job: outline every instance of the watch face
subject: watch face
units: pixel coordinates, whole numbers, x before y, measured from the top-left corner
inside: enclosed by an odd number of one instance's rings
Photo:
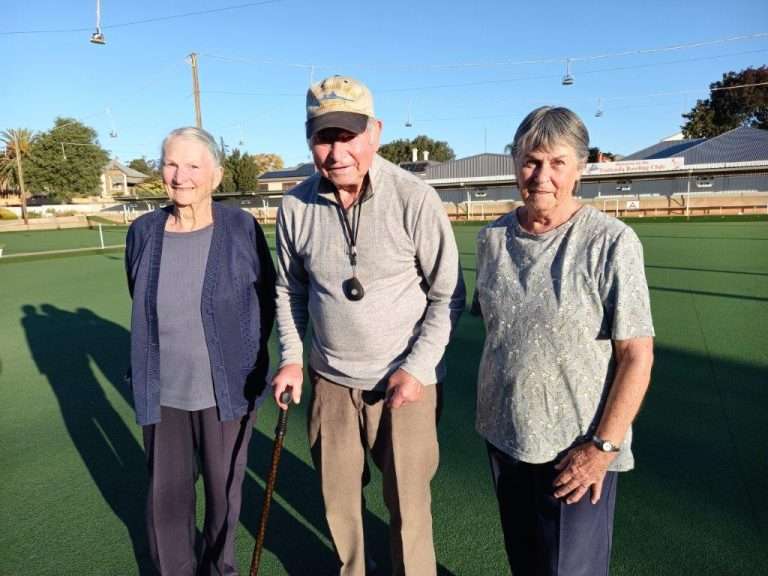
[[[605,452],[611,452],[613,447],[611,443],[607,441],[603,441],[601,449]]]

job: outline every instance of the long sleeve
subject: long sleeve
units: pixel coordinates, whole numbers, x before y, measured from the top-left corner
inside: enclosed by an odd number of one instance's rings
[[[301,260],[298,256],[293,244],[292,231],[293,222],[287,223],[291,215],[286,215],[286,200],[278,211],[276,232],[277,278],[276,286],[277,300],[277,323],[281,358],[280,367],[289,364],[303,364],[303,340],[308,322],[308,276]]]
[[[418,263],[428,286],[426,311],[417,338],[410,353],[400,367],[424,383],[430,383],[434,379],[435,367],[439,364],[449,340],[451,333],[465,307],[465,287],[459,261],[459,257],[454,235],[449,220],[436,193],[432,191],[425,195],[414,228],[414,238]]]

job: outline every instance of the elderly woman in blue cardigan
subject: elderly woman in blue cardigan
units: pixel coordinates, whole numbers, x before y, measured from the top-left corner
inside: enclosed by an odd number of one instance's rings
[[[263,389],[268,368],[267,342],[274,319],[274,268],[263,232],[254,218],[244,211],[212,202],[212,193],[221,181],[223,172],[215,139],[197,127],[173,130],[162,144],[162,174],[164,186],[172,204],[138,218],[129,229],[126,248],[126,267],[129,289],[133,299],[131,337],[131,378],[137,421],[142,427],[149,477],[147,524],[151,557],[162,575],[236,574],[234,539],[241,505],[241,491],[253,421],[255,400]],[[206,500],[202,558],[195,557],[195,482],[200,472],[203,476]]]

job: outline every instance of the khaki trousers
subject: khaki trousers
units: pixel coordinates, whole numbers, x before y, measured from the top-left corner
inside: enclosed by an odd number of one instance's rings
[[[384,393],[349,388],[326,380],[315,373],[311,373],[313,389],[309,420],[309,440],[314,464],[319,473],[327,520],[341,567],[340,576],[365,576],[365,543],[363,531],[362,489],[367,449],[382,474],[384,497],[390,516],[390,548],[393,575],[435,576],[436,560],[433,546],[430,483],[437,470],[439,455],[436,427],[438,414],[438,385],[426,386],[422,400],[392,410],[384,406]]]

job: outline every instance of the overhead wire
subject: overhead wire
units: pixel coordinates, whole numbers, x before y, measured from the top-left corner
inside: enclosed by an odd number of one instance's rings
[[[512,83],[535,80],[543,80],[560,78],[562,74],[555,73],[530,76],[521,76],[510,78],[447,83],[416,86],[385,88],[377,88],[376,93],[418,92],[432,90],[469,87]],[[709,56],[682,59],[662,62],[640,64],[628,66],[595,69],[581,71],[578,75],[589,75],[610,72],[630,70],[677,64],[719,59],[749,54],[767,52],[768,48]],[[292,96],[303,95],[303,92],[272,92],[266,91],[250,92],[244,92],[229,90],[204,90],[200,93],[216,94],[236,96]]]
[[[198,16],[253,7],[282,2],[284,0],[263,0],[256,2],[250,2],[218,8],[154,17],[112,24],[101,26],[102,29],[112,29],[139,25],[157,22]],[[86,28],[49,29],[6,31],[0,31],[0,36],[41,34],[54,33],[82,32],[92,30],[91,26]]]
[[[377,69],[381,68],[402,69],[427,69],[434,70],[496,68],[529,65],[551,64],[566,62],[586,62],[617,58],[648,55],[696,49],[736,42],[741,42],[768,38],[768,32],[758,32],[707,40],[589,55],[551,58],[537,58],[525,60],[508,60],[438,64],[345,64],[343,68]],[[378,89],[378,93],[410,92],[437,89],[457,88],[559,78],[561,74],[543,74],[532,76],[521,76],[512,78],[438,84],[413,87],[401,87]],[[282,2],[282,0],[262,0],[217,8],[142,19],[106,25],[101,28],[119,28],[230,11]],[[339,69],[338,65],[285,62],[272,59],[258,59],[225,56],[214,54],[200,54],[199,56],[215,60],[245,64],[279,66],[309,70],[313,74],[316,69]],[[765,52],[767,48],[736,53],[626,66],[579,71],[579,76],[660,66],[688,62],[716,59],[745,54]],[[259,96],[295,96],[304,94],[297,92],[243,92],[219,90],[202,90],[208,94]],[[0,36],[90,31],[91,27],[49,30],[0,31]],[[644,96],[680,95],[700,92],[698,89]],[[768,83],[757,83],[753,85],[715,88],[711,91],[726,90],[765,85]],[[606,97],[602,101],[614,101],[631,97]],[[506,115],[491,115],[476,118],[498,118]],[[420,118],[421,122],[441,120]],[[81,118],[91,118],[101,113],[95,113]],[[137,91],[133,90],[129,98],[135,98]],[[65,127],[69,123],[52,128],[56,130]],[[144,89],[155,83],[151,81]]]
[[[600,99],[603,105],[607,102],[626,101],[660,97],[684,96],[710,90],[708,91],[734,90],[755,87],[768,86],[768,82],[762,82],[708,89],[691,89],[676,91],[660,92],[638,95],[610,97],[609,98],[601,97]],[[432,117],[420,118],[418,122],[435,122],[465,120],[490,119],[510,117],[515,116],[517,112],[508,112],[510,113],[464,116],[440,117]],[[646,107],[661,105],[661,103],[647,103],[645,104],[634,104],[623,106],[611,106],[607,109],[614,110],[620,110],[629,108]],[[580,98],[579,102],[590,102],[596,100],[593,98]],[[541,101],[525,100],[527,104],[539,104]]]
[[[397,69],[401,70],[491,68],[514,66],[548,64],[571,62],[583,62],[631,56],[637,56],[700,48],[729,43],[762,39],[768,37],[768,32],[757,32],[753,33],[700,41],[663,46],[628,50],[618,52],[579,56],[542,57],[522,60],[504,60],[484,62],[450,63],[436,64],[420,63],[356,64],[345,63],[343,68],[352,69]],[[314,69],[338,69],[340,65],[300,62],[283,62],[273,59],[258,59],[236,56],[229,56],[207,53],[199,56],[218,60],[255,65],[271,65],[289,68]]]

